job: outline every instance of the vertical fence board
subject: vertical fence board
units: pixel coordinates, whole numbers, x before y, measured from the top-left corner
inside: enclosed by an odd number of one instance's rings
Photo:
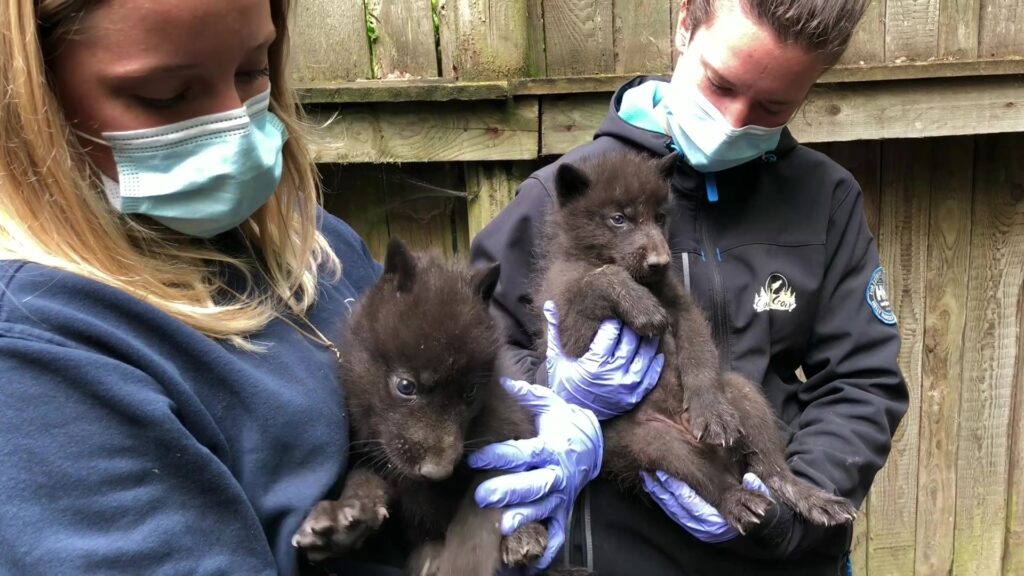
[[[383,170],[380,165],[362,164],[347,165],[333,164],[322,164],[318,166],[322,175],[324,194],[323,203],[325,210],[340,217],[354,229],[367,245],[373,255],[379,262],[383,262],[389,237]]]
[[[1011,57],[1024,55],[1024,4],[1016,0],[981,0],[980,17],[979,44],[978,55],[982,58]]]
[[[840,60],[840,64],[872,64],[881,63],[886,60],[885,43],[885,24],[886,0],[870,0],[864,15],[858,25],[847,51]]]
[[[969,269],[973,180],[974,142],[972,137],[937,139],[934,144],[931,165],[933,171],[929,229],[926,243],[929,248],[926,284],[927,301],[924,340],[924,365],[922,386],[916,548],[916,573],[924,575],[948,574],[952,568],[954,526],[956,503],[957,416],[961,394],[961,375],[968,278],[964,271]]]
[[[524,77],[529,75],[531,57],[528,42],[530,34],[529,16],[526,2],[506,0],[445,0],[440,7],[439,20],[442,63],[442,76],[465,80],[499,79]]]
[[[466,164],[466,187],[468,194],[468,221],[469,235],[471,239],[505,208],[513,200],[519,184],[528,177],[538,163],[529,161],[511,162],[481,163]]]
[[[459,234],[455,221],[466,213],[465,199],[458,196],[458,190],[463,188],[458,170],[458,163],[414,164],[386,168],[386,195],[389,229],[391,235],[401,237],[410,248],[417,250],[434,251],[450,258],[468,250],[468,246],[459,244]]]
[[[615,69],[616,73],[669,73],[672,65],[671,20],[673,0],[614,0],[614,35]]]
[[[885,53],[888,61],[905,59],[922,61],[936,56],[938,32],[938,0],[888,0],[885,15]]]
[[[527,61],[529,70],[528,77],[543,77],[547,75],[546,52],[546,43],[544,27],[544,0],[526,0],[527,9],[528,43]]]
[[[680,0],[670,0],[670,6],[671,10],[670,15],[670,33],[669,42],[671,50],[673,70],[679,55],[675,45],[676,36],[679,26],[679,10],[681,5]]]
[[[547,72],[549,76],[570,76],[613,72],[615,64],[613,34],[613,0],[544,0],[544,11]]]
[[[1014,387],[1014,411],[1012,416],[1011,457],[1011,464],[1007,511],[1007,533],[1004,548],[1004,556],[1003,576],[1018,576],[1024,573],[1024,333],[1018,332],[1017,368]],[[1017,324],[1020,330],[1024,330],[1024,293],[1017,295],[1018,307]],[[1024,186],[1019,179],[1018,186]]]
[[[937,56],[941,59],[965,59],[976,58],[978,54],[980,6],[982,0],[940,0],[939,15],[938,44]]]
[[[316,83],[339,82],[368,78],[372,72],[363,0],[305,0],[297,4],[290,23],[291,39],[290,52],[292,56],[290,64],[294,80],[299,83]]]
[[[382,78],[411,76],[424,78],[437,77],[438,71],[432,12],[430,0],[368,0],[368,11],[375,24],[378,36],[374,45],[375,77]]]
[[[927,262],[927,244],[920,240],[927,237],[931,178],[931,140],[902,140],[882,143],[882,188],[879,241],[882,262],[888,272],[889,294],[899,321],[902,342],[899,359],[910,393],[909,409],[893,441],[893,450],[884,469],[875,480],[870,505],[868,574],[913,574],[915,558],[915,536],[914,527],[916,515],[919,405],[921,381],[925,291],[924,281]]]
[[[962,395],[959,417],[954,575],[1001,575],[1007,512],[1006,508],[1012,392],[1021,327],[1017,323],[1017,308],[1024,280],[1024,172],[1020,160],[1024,155],[1024,140],[1019,135],[979,136],[977,144],[973,216]]]

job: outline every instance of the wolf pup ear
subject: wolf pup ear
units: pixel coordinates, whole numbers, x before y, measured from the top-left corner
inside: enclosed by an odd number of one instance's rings
[[[390,275],[396,278],[398,292],[409,292],[411,289],[415,280],[416,272],[416,266],[412,255],[402,241],[396,237],[392,237],[389,242],[385,260],[384,275]]]
[[[665,179],[671,179],[675,172],[676,166],[679,156],[679,152],[673,152],[657,161],[657,167],[658,171]]]
[[[500,273],[500,263],[496,262],[488,266],[475,270],[472,275],[471,280],[472,291],[476,294],[486,303],[490,301],[496,288]]]
[[[583,172],[573,165],[566,163],[559,166],[556,175],[556,186],[559,206],[566,206],[584,195],[591,185],[590,180]]]

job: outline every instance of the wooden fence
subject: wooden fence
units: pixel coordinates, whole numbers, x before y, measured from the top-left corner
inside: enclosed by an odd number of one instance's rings
[[[853,172],[866,192],[866,213],[892,281],[891,292],[904,340],[900,359],[913,397],[887,466],[878,477],[856,527],[854,566],[856,575],[1024,575],[1024,0],[873,0],[842,66],[825,75],[791,128],[800,140],[826,152]],[[389,236],[398,234],[416,246],[463,258],[473,234],[511,200],[518,182],[552,158],[588,140],[606,112],[610,91],[634,73],[669,73],[672,63],[671,37],[676,1],[664,0],[365,0],[301,0],[295,23],[295,77],[314,122],[313,143],[325,177],[327,208],[350,221],[380,259]]]

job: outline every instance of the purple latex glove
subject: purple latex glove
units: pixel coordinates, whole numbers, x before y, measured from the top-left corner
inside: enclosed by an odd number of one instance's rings
[[[641,338],[630,328],[617,319],[602,322],[588,351],[580,359],[568,357],[562,348],[558,330],[558,315],[554,302],[546,301],[543,309],[547,324],[547,344],[546,365],[549,385],[555,393],[570,403],[592,411],[601,421],[629,412],[656,384],[664,364],[664,356],[657,353],[659,338]]]
[[[738,532],[726,522],[719,511],[702,498],[687,484],[659,470],[655,476],[643,471],[642,478],[645,489],[659,505],[667,515],[696,538],[707,543],[720,543],[737,538]],[[742,482],[744,489],[761,493],[774,502],[769,490],[756,474],[746,473]]]
[[[510,471],[514,473],[495,477],[480,484],[475,493],[476,502],[483,508],[506,507],[501,519],[501,532],[508,535],[524,524],[548,520],[548,548],[535,567],[543,570],[550,565],[565,541],[565,531],[575,499],[585,484],[597,476],[600,470],[603,452],[603,438],[597,418],[589,411],[567,403],[546,387],[502,378],[502,384],[511,395],[536,416],[537,437],[528,439],[508,441],[490,445],[468,457],[469,466],[479,469]]]

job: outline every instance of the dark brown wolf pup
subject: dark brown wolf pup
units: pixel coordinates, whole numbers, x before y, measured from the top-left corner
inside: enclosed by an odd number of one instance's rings
[[[662,470],[688,483],[700,495],[719,510],[730,525],[744,534],[760,522],[772,502],[764,496],[742,488],[742,474],[752,471],[762,479],[774,497],[814,524],[830,525],[852,521],[856,511],[847,500],[828,494],[795,477],[787,466],[775,418],[760,389],[736,373],[722,373],[708,323],[670,268],[670,251],[665,234],[670,206],[669,180],[678,157],[674,154],[658,161],[637,153],[619,153],[559,166],[556,176],[558,209],[549,217],[547,252],[544,256],[534,302],[555,301],[560,318],[559,332],[565,352],[576,357],[583,356],[602,321],[615,316],[644,336],[659,336],[666,360],[658,385],[632,412],[604,423],[605,455],[602,473],[620,482],[624,489],[640,490],[640,472]]]
[[[535,433],[532,416],[504,391],[498,381],[499,330],[486,309],[500,273],[497,265],[476,271],[429,256],[413,256],[399,240],[389,243],[383,276],[355,307],[347,332],[340,371],[351,421],[352,465],[339,500],[319,502],[292,540],[313,561],[352,552],[390,516],[399,521],[411,556],[406,572],[417,575],[474,576],[493,575],[501,564],[525,567],[542,556],[547,543],[547,531],[541,524],[529,524],[504,539],[499,530],[500,510],[479,509],[473,497],[476,486],[492,474],[475,473],[463,462],[467,453],[493,442],[532,437]]]

